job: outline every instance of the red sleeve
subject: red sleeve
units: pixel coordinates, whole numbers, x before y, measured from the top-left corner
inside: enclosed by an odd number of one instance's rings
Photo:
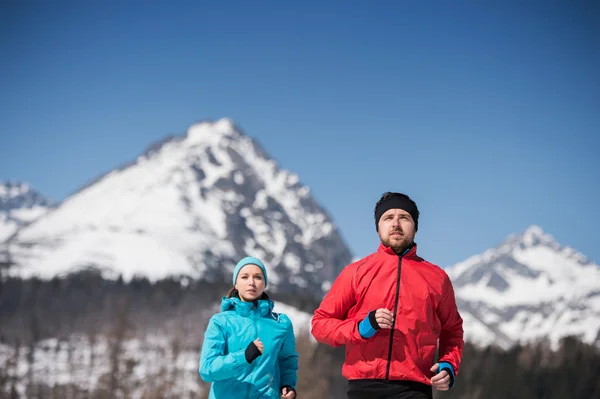
[[[439,342],[439,346],[440,362],[449,362],[452,366],[456,375],[458,375],[461,362],[464,345],[463,332],[463,321],[460,315],[456,304],[454,292],[451,282],[446,273],[444,273],[444,278],[442,299],[437,308],[437,314],[441,322],[441,330]]]
[[[347,319],[348,312],[355,304],[354,276],[356,268],[351,266],[346,266],[342,271],[333,284],[331,288],[322,301],[320,305],[315,311],[312,320],[312,334],[318,342],[337,347],[350,342],[355,342],[364,341],[358,331],[358,323],[362,320],[351,319]]]

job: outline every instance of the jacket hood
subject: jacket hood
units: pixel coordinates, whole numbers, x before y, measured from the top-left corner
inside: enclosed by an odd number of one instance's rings
[[[261,317],[265,317],[271,313],[274,306],[274,302],[269,298],[265,295],[266,299],[260,299],[255,302],[245,302],[237,297],[228,298],[223,296],[221,303],[221,311],[228,311],[232,310],[239,314],[243,316],[247,316],[253,313],[258,312]]]

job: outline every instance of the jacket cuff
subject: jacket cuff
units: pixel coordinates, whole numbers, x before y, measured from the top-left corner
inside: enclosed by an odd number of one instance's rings
[[[372,337],[380,328],[375,318],[375,311],[371,311],[366,318],[359,323],[359,332],[362,338],[368,339]]]
[[[454,384],[455,380],[455,375],[454,370],[452,366],[449,362],[439,362],[439,366],[438,373],[444,370],[447,370],[449,374],[450,378],[450,383],[449,387],[452,388]]]

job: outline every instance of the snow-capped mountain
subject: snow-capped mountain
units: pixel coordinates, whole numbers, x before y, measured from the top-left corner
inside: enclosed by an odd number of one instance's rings
[[[263,258],[269,269],[269,289],[322,295],[344,266],[352,261],[351,254],[332,221],[294,174],[281,168],[249,137],[243,133],[228,119],[194,124],[182,137],[172,137],[152,146],[134,161],[97,179],[56,206],[24,184],[0,184],[0,219],[14,224],[7,240],[0,244],[0,264],[11,265],[8,274],[49,278],[90,267],[99,268],[107,278],[121,276],[126,280],[138,275],[157,280],[170,275],[182,275],[214,281],[228,279],[237,259],[249,254]],[[521,233],[511,236],[497,247],[446,269],[455,287],[457,300],[465,323],[466,340],[485,345],[494,343],[506,347],[514,343],[548,337],[553,344],[566,335],[577,335],[586,342],[600,342],[600,268],[572,249],[559,244],[539,227],[533,226]]]
[[[560,338],[569,335],[578,336],[587,343],[600,342],[600,267],[569,247],[563,247],[538,226],[531,226],[522,233],[509,236],[501,245],[446,269],[454,285],[458,304],[464,320],[465,334],[467,340],[485,345],[493,343],[505,347],[517,342],[533,341],[545,337],[553,344],[557,344]]]
[[[48,278],[89,267],[99,268],[108,277],[122,276],[126,281],[136,274],[154,280],[170,275],[183,275],[211,280],[227,279],[237,261],[243,256],[252,255],[263,259],[270,270],[269,285],[271,289],[284,289],[289,292],[301,291],[321,295],[345,265],[351,262],[351,254],[331,219],[312,197],[309,188],[299,182],[298,176],[280,168],[255,141],[243,133],[228,119],[195,123],[183,137],[172,137],[154,145],[130,164],[107,173],[68,198],[43,218],[19,230],[4,246],[14,265],[9,272],[14,275]]]
[[[21,227],[37,219],[45,214],[53,206],[53,202],[32,188],[27,183],[12,181],[0,182],[0,242],[5,241]]]

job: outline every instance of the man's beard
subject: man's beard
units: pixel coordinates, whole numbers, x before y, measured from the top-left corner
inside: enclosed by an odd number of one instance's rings
[[[394,241],[393,245],[392,242],[388,236],[388,240],[381,240],[384,245],[391,248],[395,253],[400,255],[404,253],[408,248],[412,247],[413,243],[413,241],[410,237],[404,236],[403,236],[401,242]]]

